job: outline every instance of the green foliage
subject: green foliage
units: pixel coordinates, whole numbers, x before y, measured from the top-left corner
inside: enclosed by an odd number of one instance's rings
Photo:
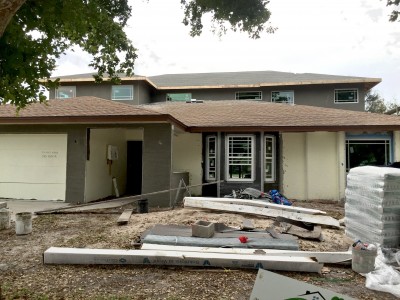
[[[186,26],[190,25],[191,29],[190,34],[192,36],[199,36],[202,32],[203,27],[202,22],[202,17],[207,13],[212,13],[212,20],[219,34],[224,34],[227,30],[225,25],[228,21],[232,31],[237,31],[247,32],[251,38],[259,38],[262,31],[266,31],[270,33],[274,33],[275,29],[265,24],[269,19],[271,14],[266,6],[270,1],[256,0],[181,0],[185,15],[183,22]]]
[[[118,73],[126,73],[129,77],[133,72],[133,68],[136,57],[135,49],[123,30],[131,14],[131,9],[128,5],[127,0],[64,0],[29,0],[16,13],[0,39],[0,101],[14,104],[21,108],[30,102],[45,101],[44,93],[46,88],[57,85],[57,82],[46,82],[44,87],[40,85],[39,78],[49,78],[56,65],[56,59],[68,49],[76,45],[80,47],[94,57],[89,65],[94,67],[99,72],[95,77],[97,81],[101,81],[104,74],[108,73],[112,81],[118,81]]]
[[[387,6],[396,6],[396,9],[393,10],[389,18],[390,21],[393,22],[397,21],[398,19],[400,22],[400,12],[399,10],[400,0],[387,0]]]
[[[78,46],[93,56],[90,65],[98,72],[94,77],[97,82],[102,81],[104,75],[109,76],[111,81],[115,83],[119,82],[118,74],[123,73],[129,76],[133,74],[134,63],[137,56],[136,50],[125,34],[124,29],[131,14],[131,8],[128,4],[128,0],[30,0],[25,2],[16,13],[0,38],[0,103],[10,103],[22,108],[32,102],[44,102],[46,89],[57,86],[59,81],[49,81],[52,72],[56,67],[56,60],[68,49]],[[265,25],[270,17],[270,13],[266,6],[269,1],[257,0],[181,0],[185,15],[183,24],[191,26],[191,36],[200,35],[203,29],[202,16],[207,13],[211,13],[213,22],[218,26],[220,35],[226,31],[226,21],[230,24],[232,30],[246,32],[253,38],[259,38],[262,31],[274,32],[274,29]],[[40,79],[48,80],[41,83]]]
[[[387,110],[387,108],[383,98],[376,92],[368,91],[366,95],[365,96],[365,109],[367,112],[380,113],[385,113]]]

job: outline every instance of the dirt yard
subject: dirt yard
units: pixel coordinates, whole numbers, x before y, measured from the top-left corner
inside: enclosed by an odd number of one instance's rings
[[[171,300],[186,299],[249,299],[256,278],[257,270],[245,270],[179,267],[139,266],[122,266],[42,265],[42,253],[51,246],[126,249],[130,249],[142,232],[156,224],[190,224],[198,220],[218,221],[230,226],[240,226],[244,218],[252,219],[257,228],[267,228],[274,220],[233,214],[179,208],[172,211],[152,211],[147,214],[133,214],[127,226],[117,226],[116,221],[119,215],[117,211],[104,211],[100,213],[41,215],[33,219],[33,233],[25,236],[16,236],[14,228],[0,231],[0,299],[167,299]],[[325,265],[322,274],[285,272],[276,272],[283,275],[332,290],[359,299],[397,299],[391,295],[365,289],[365,278],[352,271],[350,266]],[[349,240],[345,238],[343,229],[338,230],[323,228],[323,235],[326,240],[322,242],[300,240],[300,250],[323,251],[344,251],[348,249]],[[339,219],[344,216],[344,208],[337,204],[312,202],[301,202],[293,205],[324,210],[331,216]]]

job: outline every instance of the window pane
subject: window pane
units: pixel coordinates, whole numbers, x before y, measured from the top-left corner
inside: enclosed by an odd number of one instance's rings
[[[347,165],[346,167],[347,171],[351,168],[368,165],[381,166],[389,164],[390,160],[390,140],[348,140],[346,143]]]
[[[192,97],[191,93],[170,93],[172,94],[167,94],[167,101],[191,101]]]
[[[238,100],[260,100],[262,99],[262,95],[261,91],[256,91],[254,92],[236,92],[235,95],[235,99]]]
[[[56,98],[59,99],[74,98],[76,94],[76,87],[74,86],[61,86],[56,89]]]
[[[205,171],[206,176],[206,180],[212,181],[211,180],[216,180],[216,137],[214,136],[208,136],[206,140],[206,173]]]
[[[253,136],[228,136],[228,152],[227,156],[228,168],[228,179],[238,179],[236,180],[245,179],[252,180],[253,160]]]
[[[131,85],[121,85],[117,86],[112,86],[112,100],[133,100],[133,86]]]
[[[358,102],[358,93],[357,89],[350,89],[346,90],[335,90],[335,102],[338,103],[342,102],[345,103],[353,103]]]
[[[293,104],[294,102],[294,92],[292,91],[273,91],[271,94],[271,98],[272,102],[279,103],[284,103]]]
[[[264,177],[265,181],[271,182],[275,180],[275,137],[271,136],[265,136],[265,147],[264,152],[265,150],[264,163],[264,173],[265,171]]]

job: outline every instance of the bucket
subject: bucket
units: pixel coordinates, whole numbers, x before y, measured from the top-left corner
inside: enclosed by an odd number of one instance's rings
[[[16,214],[15,217],[16,218],[15,223],[16,234],[19,235],[24,235],[28,234],[32,232],[32,213],[30,212],[22,212]]]
[[[9,229],[11,225],[10,224],[10,211],[8,209],[4,208],[2,209],[0,209],[0,230]]]
[[[359,273],[363,274],[368,273],[375,270],[375,259],[377,255],[377,251],[376,249],[372,250],[365,250],[352,248],[352,270]]]
[[[140,199],[142,200],[138,200],[137,205],[138,213],[148,213],[148,199]]]

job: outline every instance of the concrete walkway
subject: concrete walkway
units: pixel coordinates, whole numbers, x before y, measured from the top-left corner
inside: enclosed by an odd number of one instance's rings
[[[30,212],[35,213],[33,212],[40,211],[50,209],[54,209],[64,207],[70,205],[64,202],[58,201],[52,201],[32,200],[2,199],[0,197],[0,202],[7,202],[7,207],[11,213],[11,220],[15,221],[15,214],[22,212]]]

